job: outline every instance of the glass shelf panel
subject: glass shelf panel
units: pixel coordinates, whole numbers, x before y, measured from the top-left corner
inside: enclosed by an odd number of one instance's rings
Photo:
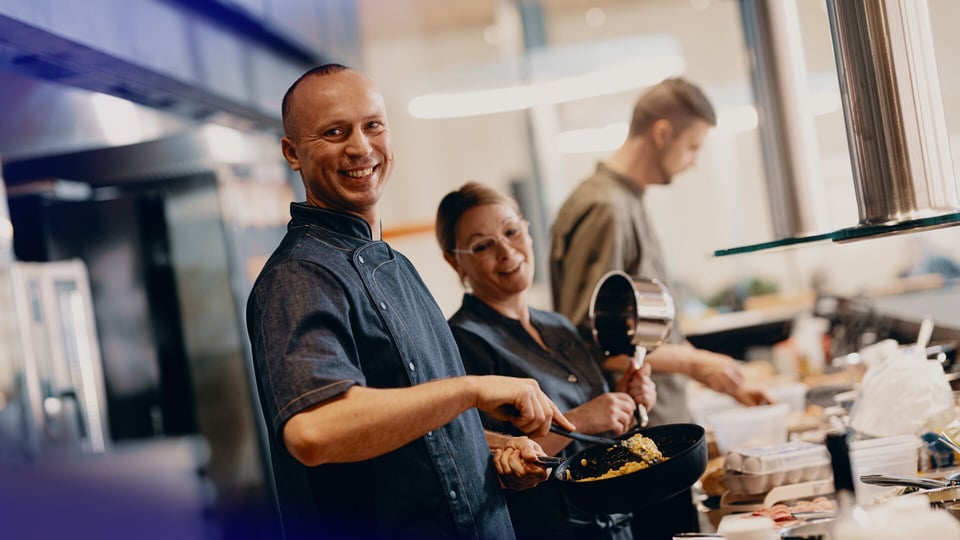
[[[792,247],[801,247],[816,243],[830,241],[838,243],[849,242],[877,237],[918,232],[951,226],[960,225],[960,212],[916,219],[889,224],[883,224],[851,227],[827,233],[813,235],[802,237],[793,237],[736,247],[716,250],[713,256],[718,257]]]

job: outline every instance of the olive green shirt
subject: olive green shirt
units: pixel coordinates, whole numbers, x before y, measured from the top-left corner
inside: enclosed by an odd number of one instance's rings
[[[554,309],[571,319],[585,337],[591,338],[588,316],[590,297],[597,283],[608,271],[621,270],[630,275],[658,279],[670,288],[670,281],[667,277],[660,243],[648,219],[643,203],[643,188],[628,178],[613,171],[603,163],[599,163],[595,174],[582,182],[563,204],[553,225],[550,258],[550,276]],[[653,377],[657,385],[658,400],[650,415],[652,425],[691,421],[686,401],[686,376],[669,373],[655,373]],[[673,343],[684,343],[683,335],[675,321],[667,341]]]

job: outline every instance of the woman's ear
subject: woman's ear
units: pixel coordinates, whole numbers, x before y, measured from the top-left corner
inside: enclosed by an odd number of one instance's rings
[[[453,270],[457,273],[461,283],[465,288],[467,287],[466,278],[466,274],[459,264],[457,260],[455,255],[447,252],[443,253],[445,261],[453,268]]]
[[[463,272],[460,267],[456,259],[455,255],[444,251],[443,255],[445,260],[460,277],[463,278]]]

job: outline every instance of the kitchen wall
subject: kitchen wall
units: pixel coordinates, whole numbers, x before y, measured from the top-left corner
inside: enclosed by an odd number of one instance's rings
[[[757,130],[716,130],[712,133],[695,168],[677,178],[671,187],[651,189],[647,204],[665,245],[667,261],[676,277],[702,298],[740,281],[756,276],[773,282],[786,292],[807,289],[815,278],[833,291],[849,294],[885,285],[926,253],[941,252],[960,261],[960,227],[839,245],[827,244],[777,252],[713,258],[713,250],[773,240]],[[532,178],[534,154],[529,151],[528,113],[521,111],[466,118],[435,120],[415,119],[407,112],[408,101],[433,83],[435,89],[472,66],[488,65],[518,51],[509,47],[509,23],[499,44],[484,41],[494,20],[477,15],[453,28],[439,28],[426,18],[409,32],[364,33],[364,59],[367,72],[379,83],[387,98],[398,162],[384,201],[384,228],[410,223],[429,224],[442,195],[469,180],[482,180],[508,191],[511,180]],[[665,33],[680,46],[686,66],[683,75],[703,85],[721,111],[751,104],[748,65],[736,2],[701,0],[649,0],[642,2],[545,2],[544,25],[550,45],[594,47],[603,39]],[[822,100],[814,119],[822,172],[829,231],[855,225],[858,220],[827,17],[822,0],[797,0],[811,91],[838,98]],[[960,5],[949,0],[930,0],[948,126],[952,135],[955,156],[960,155],[960,78],[955,59],[947,53],[960,47],[948,22],[960,16]],[[391,241],[412,258],[447,314],[458,307],[461,288],[452,270],[444,264],[430,232]],[[558,131],[594,127],[627,120],[639,89],[560,105],[551,112]],[[541,179],[549,220],[568,193],[610,151],[563,154],[547,141],[549,174]],[[545,281],[536,284],[533,301],[540,307],[550,307]],[[370,27],[372,14],[361,9],[361,27]],[[589,8],[602,6],[603,22],[597,26],[597,11],[588,16]]]

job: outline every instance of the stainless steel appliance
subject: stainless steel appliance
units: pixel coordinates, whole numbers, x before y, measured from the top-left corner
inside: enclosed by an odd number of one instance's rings
[[[7,358],[13,374],[11,398],[0,414],[15,415],[20,419],[10,419],[2,424],[4,441],[20,441],[19,454],[27,459],[52,454],[75,455],[105,453],[109,444],[103,371],[86,268],[80,260],[43,263],[12,262],[7,271],[8,285],[13,309],[8,312],[13,318],[16,333],[9,341],[16,342],[18,353]]]

